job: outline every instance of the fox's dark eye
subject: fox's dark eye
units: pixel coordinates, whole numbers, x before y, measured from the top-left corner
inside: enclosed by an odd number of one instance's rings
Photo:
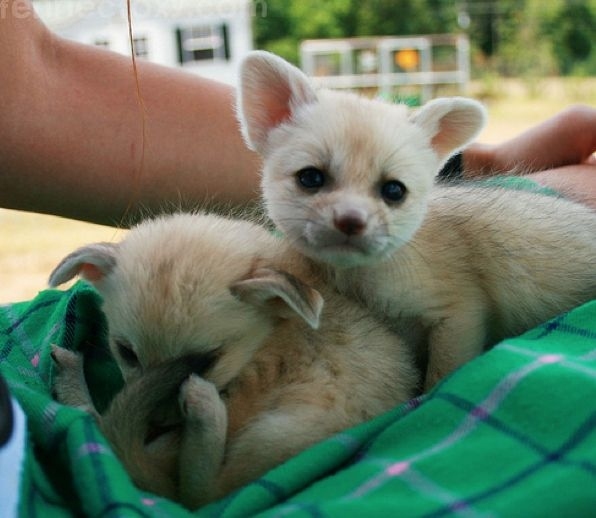
[[[394,203],[398,202],[402,200],[406,194],[406,189],[405,185],[401,182],[397,180],[391,180],[386,182],[381,185],[381,195],[386,203]]]
[[[326,181],[326,177],[324,172],[315,167],[306,167],[297,172],[296,175],[299,185],[306,189],[311,190],[319,189],[324,185]]]
[[[123,361],[130,367],[135,367],[139,366],[139,360],[131,345],[124,341],[120,340],[116,340],[115,343],[118,353]]]

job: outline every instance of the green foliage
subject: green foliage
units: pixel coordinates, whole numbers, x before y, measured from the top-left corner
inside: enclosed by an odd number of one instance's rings
[[[261,48],[275,52],[294,62],[297,58],[299,45],[302,40],[324,38],[340,38],[375,35],[407,35],[451,32],[457,29],[457,12],[453,2],[449,0],[327,0],[323,2],[316,0],[289,1],[285,0],[267,0],[267,16],[255,19],[255,31],[256,45]]]
[[[496,68],[502,75],[523,77],[530,87],[536,88],[536,78],[543,76],[555,74],[558,70],[556,62],[552,53],[549,38],[545,37],[544,23],[546,6],[544,0],[527,0],[523,2],[515,0],[510,3],[506,17],[503,13],[498,27],[499,35],[498,51],[495,56]],[[554,14],[553,7],[559,2],[555,0],[548,3],[551,9],[549,17]],[[520,9],[522,3],[524,8]]]
[[[299,65],[299,49],[294,38],[289,37],[285,38],[280,38],[273,41],[269,42],[265,48],[269,51],[282,57],[288,61],[297,65]]]
[[[357,14],[357,35],[407,35],[441,33],[451,32],[457,28],[457,14],[454,2],[448,2],[440,0],[363,0],[358,3]]]
[[[354,11],[354,7],[357,3],[351,0],[327,0],[323,3],[318,0],[302,0],[300,1],[288,2],[291,6],[291,14],[296,23],[296,29],[295,34],[299,40],[313,38],[339,38],[349,36],[348,28],[344,21],[349,20]]]
[[[585,75],[596,75],[596,50],[595,46],[596,32],[596,1],[565,0],[560,7],[550,22],[546,25],[552,34],[552,47],[561,71],[564,74],[581,71]]]
[[[263,16],[255,16],[254,21],[254,26],[255,42],[258,48],[266,48],[271,42],[288,37],[296,43],[297,39],[293,34],[294,30],[292,26],[293,21],[290,16],[290,8],[291,2],[276,0],[267,0],[267,8]]]
[[[295,63],[298,59],[298,50],[301,40],[315,38],[341,38],[361,36],[431,34],[461,32],[457,17],[466,12],[471,23],[465,29],[471,40],[477,71],[525,77],[531,82],[536,77],[558,73],[596,75],[596,56],[594,30],[596,26],[596,0],[327,0],[323,3],[319,0],[267,0],[267,16],[255,18],[255,33],[257,46],[277,53]]]

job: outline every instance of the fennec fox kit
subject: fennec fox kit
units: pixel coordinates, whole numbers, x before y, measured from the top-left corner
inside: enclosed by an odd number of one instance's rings
[[[209,464],[205,460],[210,450],[197,453],[195,443],[203,441],[200,426],[213,426],[213,435],[225,432],[225,409],[220,408],[223,404],[213,384],[198,377],[208,365],[203,357],[183,356],[149,368],[136,380],[124,385],[123,389],[114,397],[106,411],[101,416],[95,408],[85,380],[82,355],[53,345],[52,356],[56,370],[53,382],[53,387],[57,400],[64,404],[77,407],[93,415],[99,427],[135,483],[143,489],[174,500],[179,500],[181,494],[191,494],[193,489],[184,485],[194,483],[194,472],[202,469]],[[208,446],[204,441],[202,447]]]
[[[177,215],[146,222],[133,229],[119,245],[98,244],[81,248],[65,258],[51,275],[50,285],[58,285],[80,274],[95,285],[104,300],[103,306],[108,322],[111,348],[127,382],[134,383],[163,362],[186,355],[205,358],[201,381],[215,387],[212,391],[201,389],[200,405],[213,409],[209,413],[193,415],[192,441],[180,451],[179,480],[176,499],[191,508],[224,495],[323,438],[383,412],[413,396],[419,381],[409,350],[362,307],[325,284],[312,262],[256,224],[209,215]]]
[[[249,55],[243,63],[238,104],[239,118],[246,143],[263,157],[262,191],[269,217],[299,251],[330,266],[330,275],[338,289],[363,301],[378,316],[417,321],[427,333],[422,346],[428,345],[427,387],[490,345],[532,327],[596,295],[596,214],[586,207],[564,200],[531,193],[472,185],[436,186],[434,177],[448,158],[472,140],[484,125],[485,113],[480,103],[464,98],[435,99],[416,111],[350,94],[314,89],[305,74],[274,55],[258,51]]]

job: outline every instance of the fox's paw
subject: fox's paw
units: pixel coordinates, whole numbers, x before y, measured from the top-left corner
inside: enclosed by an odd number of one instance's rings
[[[84,374],[83,355],[52,344],[50,354],[55,368],[52,385],[53,396],[59,403],[70,406],[76,407],[92,414],[96,416],[95,410],[88,391]]]
[[[198,376],[193,374],[183,383],[180,389],[179,400],[181,411],[184,418],[191,421],[195,421],[203,423],[211,423],[218,424],[225,423],[226,417],[226,408],[214,384]]]

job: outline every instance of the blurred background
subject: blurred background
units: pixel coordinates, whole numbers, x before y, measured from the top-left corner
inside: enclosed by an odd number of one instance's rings
[[[326,0],[169,0],[131,0],[133,46],[129,39],[126,0],[38,0],[33,2],[40,17],[57,33],[74,40],[175,67],[235,85],[238,64],[246,52],[255,48],[270,50],[296,64],[322,86],[359,91],[364,94],[415,106],[439,95],[467,95],[483,101],[489,109],[489,124],[479,140],[489,143],[503,141],[574,103],[596,104],[596,0]],[[93,241],[120,240],[126,231],[58,218],[0,209],[0,303],[30,299],[45,287],[47,276],[58,261],[76,247]]]

